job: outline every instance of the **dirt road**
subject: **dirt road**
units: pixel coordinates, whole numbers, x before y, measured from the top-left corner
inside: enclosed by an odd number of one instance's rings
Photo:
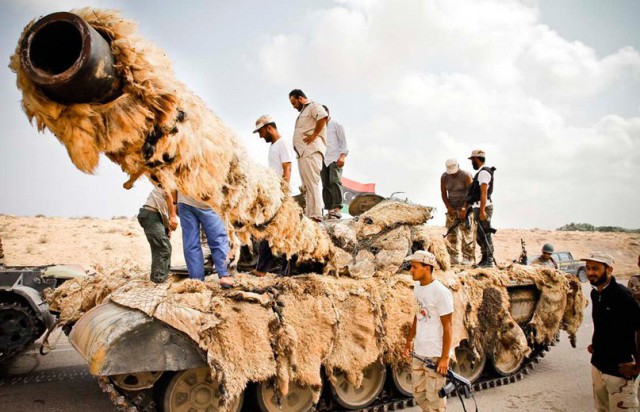
[[[105,394],[101,393],[95,378],[89,374],[83,361],[67,341],[65,335],[52,336],[51,343],[57,342],[56,347],[49,355],[42,357],[33,349],[20,357],[4,370],[0,370],[0,403],[6,411],[84,411],[88,410],[100,412],[111,411],[115,409]],[[577,349],[572,349],[565,334],[561,335],[561,340],[524,380],[505,386],[477,392],[475,397],[480,411],[487,412],[514,411],[585,411],[592,410],[591,384],[589,355],[586,351],[593,329],[589,306],[585,311],[585,321],[578,333]],[[457,399],[450,399],[448,411],[463,411]],[[467,411],[474,411],[473,400],[466,400]],[[589,294],[589,285],[583,284],[584,293]],[[419,412],[419,408],[414,407],[406,411]]]

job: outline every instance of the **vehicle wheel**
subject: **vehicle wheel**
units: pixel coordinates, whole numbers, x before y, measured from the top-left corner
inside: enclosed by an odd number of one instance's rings
[[[517,355],[515,354],[507,348],[503,347],[500,343],[497,342],[492,352],[491,359],[494,370],[501,376],[510,376],[516,373],[520,369],[526,357],[522,354]]]
[[[584,268],[580,268],[577,273],[577,275],[581,283],[586,283],[588,279],[587,280],[586,271]]]
[[[377,361],[366,368],[363,372],[363,380],[360,387],[356,388],[347,381],[345,374],[341,372],[336,375],[336,380],[335,384],[331,384],[331,392],[334,399],[339,405],[348,410],[354,410],[363,408],[369,405],[375,400],[382,390],[384,386],[386,375],[386,367]]]
[[[480,376],[481,376],[486,364],[486,356],[482,353],[479,354],[479,358],[476,358],[472,349],[466,344],[460,344],[455,350],[456,361],[453,365],[452,368],[454,372],[466,378],[472,383],[478,380]]]
[[[411,365],[402,365],[395,367],[391,367],[391,375],[394,387],[399,393],[405,396],[413,396],[413,391],[411,369]]]
[[[170,380],[163,395],[163,408],[164,412],[194,412],[198,411],[209,412],[216,411],[220,409],[222,402],[222,396],[218,382],[214,381],[211,377],[210,369],[208,367],[191,369],[177,372]],[[228,410],[232,412],[236,412],[240,411],[243,401],[242,393],[236,400],[232,401]]]
[[[18,303],[0,303],[0,362],[6,361],[18,354],[21,350],[25,349],[37,339],[43,332],[43,324],[37,318],[33,312],[33,310]]]
[[[292,382],[289,385],[289,390],[286,396],[282,397],[280,406],[278,403],[278,397],[275,389],[271,382],[263,382],[255,385],[256,399],[259,407],[262,412],[306,412],[314,409],[313,395],[313,391],[308,387]]]

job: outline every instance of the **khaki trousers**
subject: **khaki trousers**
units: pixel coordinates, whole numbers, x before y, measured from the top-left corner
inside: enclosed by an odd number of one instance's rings
[[[446,409],[446,398],[439,398],[438,391],[445,386],[445,377],[439,374],[434,370],[426,367],[423,362],[413,358],[412,363],[412,373],[411,377],[413,386],[414,398],[421,409],[425,412],[444,412]],[[440,358],[430,358],[436,364]]]
[[[310,218],[322,219],[322,191],[320,181],[320,175],[322,168],[323,156],[319,151],[305,157],[298,158],[298,167],[302,183],[305,189],[305,202],[306,200],[305,215]]]
[[[469,216],[470,226],[467,230],[464,220],[451,232],[447,238],[446,246],[449,253],[452,265],[460,264],[463,261],[467,261],[472,264],[475,263],[475,229],[475,221],[472,214]],[[448,231],[460,218],[456,215],[451,215],[446,212],[446,227]],[[460,249],[462,252],[462,260],[460,260]]]
[[[592,370],[593,390],[596,412],[611,412],[616,411],[639,412],[638,389],[638,378],[632,379],[627,379],[605,374],[592,365]]]

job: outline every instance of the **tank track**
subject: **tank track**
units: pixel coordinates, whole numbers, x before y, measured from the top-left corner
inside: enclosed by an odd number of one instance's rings
[[[118,411],[125,412],[156,412],[157,408],[150,391],[146,390],[134,392],[125,391],[119,388],[107,377],[99,377],[98,382],[103,392],[108,394]],[[545,346],[534,351],[530,357],[526,359],[520,369],[515,374],[505,377],[482,377],[473,384],[473,391],[477,392],[500,386],[504,386],[524,379],[535,367],[545,355],[545,352],[549,350],[549,346]],[[398,411],[418,405],[413,398],[406,397],[385,389],[373,404],[355,412],[377,412]],[[316,410],[318,412],[336,412],[345,410],[338,407],[326,404],[322,399]],[[553,340],[550,346],[554,346],[557,340]],[[452,397],[456,396],[455,391],[448,396]]]
[[[39,326],[40,322],[31,308],[25,306],[19,303],[0,303],[0,314],[4,311],[8,311],[8,310],[20,312],[25,316],[34,327],[38,327],[38,330],[31,331],[32,335],[26,340],[18,346],[8,347],[4,350],[0,352],[0,363],[6,363],[24,350],[26,350],[42,333],[43,326]]]

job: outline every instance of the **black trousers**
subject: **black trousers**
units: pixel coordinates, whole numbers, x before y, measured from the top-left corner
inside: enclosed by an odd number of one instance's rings
[[[342,168],[338,167],[336,161],[327,166],[323,162],[321,172],[321,178],[323,187],[322,192],[323,200],[325,209],[329,210],[342,208],[342,193],[340,188],[342,172]]]
[[[258,260],[256,270],[260,272],[271,272],[272,266],[274,262],[275,258],[272,252],[268,241],[264,240],[259,242],[258,249]],[[290,264],[285,255],[283,255],[281,259],[280,275],[286,276],[290,274]]]

